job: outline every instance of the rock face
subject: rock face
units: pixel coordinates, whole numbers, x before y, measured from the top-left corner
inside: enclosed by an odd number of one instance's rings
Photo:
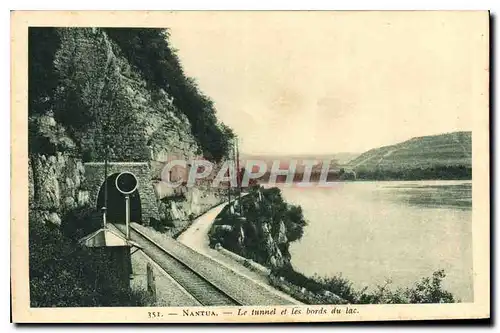
[[[214,237],[212,233],[212,241],[221,243],[223,247],[238,254],[251,259],[271,269],[281,268],[289,264],[291,258],[288,251],[289,243],[286,234],[286,227],[282,221],[278,222],[279,226],[273,234],[270,222],[258,223],[253,222],[240,217],[235,219],[232,225],[226,224],[222,224],[214,226],[213,231],[219,235]]]
[[[148,85],[136,65],[129,62],[115,42],[101,29],[76,29],[56,28],[57,43],[51,63],[43,63],[44,71],[52,70],[57,78],[52,90],[46,90],[47,95],[39,95],[34,102],[35,108],[29,110],[29,195],[30,213],[48,223],[59,224],[63,215],[72,209],[87,205],[94,206],[99,186],[92,170],[85,171],[84,162],[100,162],[104,161],[107,141],[109,160],[116,162],[141,162],[147,164],[150,175],[141,177],[142,189],[148,192],[144,197],[147,217],[169,219],[175,224],[181,224],[202,213],[220,201],[217,190],[196,188],[185,190],[180,198],[176,192],[162,194],[153,190],[160,176],[162,163],[173,157],[188,160],[196,157],[200,150],[191,131],[191,125],[186,115],[175,107],[172,97],[162,89],[154,89]]]
[[[62,84],[57,87],[55,97],[61,99],[55,108],[56,119],[60,119],[70,127],[75,127],[70,131],[78,145],[84,160],[96,162],[104,160],[106,141],[111,148],[107,151],[111,161],[127,162],[164,161],[167,155],[176,154],[183,158],[189,158],[199,149],[191,133],[191,125],[186,116],[174,106],[172,97],[162,89],[154,89],[148,85],[140,71],[128,61],[121,50],[102,29],[58,29],[60,44],[54,58],[54,66]],[[76,119],[68,119],[65,112],[71,107]],[[82,125],[74,125],[78,120]]]
[[[58,152],[54,155],[32,155],[29,160],[29,203],[30,211],[44,222],[60,225],[62,217],[68,212],[76,208],[86,206],[95,206],[98,194],[103,181],[102,174],[103,166],[99,163],[84,163],[79,159]],[[176,228],[182,227],[194,217],[199,215],[221,202],[224,198],[218,191],[210,188],[186,188],[181,196],[165,197],[161,201],[155,193],[150,175],[148,163],[116,163],[111,162],[108,166],[108,175],[125,171],[133,172],[138,178],[140,185],[139,191],[141,198],[141,204],[143,223],[149,224],[151,219],[161,219],[169,221]]]
[[[238,199],[239,203],[234,206],[240,207],[233,210],[229,207],[224,208],[215,220],[209,234],[210,245],[215,247],[218,243],[224,248],[241,256],[252,260],[272,270],[291,267],[291,256],[289,250],[290,243],[301,238],[307,224],[300,206],[287,203],[284,199],[279,188],[250,187],[246,195]]]
[[[160,219],[163,219],[176,228],[181,228],[192,220],[193,218],[198,216],[220,203],[226,198],[223,192],[207,187],[198,188],[197,186],[183,189],[180,194],[174,194],[161,199],[159,209],[160,215]]]
[[[33,136],[36,136],[38,140],[32,140],[30,143],[30,150],[34,151],[43,150],[47,153],[54,154],[56,151],[70,154],[71,155],[75,155],[76,151],[76,144],[69,136],[65,128],[55,120],[53,111],[49,110],[46,114],[39,115],[37,114],[29,116],[29,124],[34,133],[29,133]],[[45,147],[32,147],[33,142],[41,145],[45,145]],[[43,143],[39,142],[43,140]]]
[[[62,215],[75,208],[86,205],[85,194],[80,188],[84,180],[84,168],[80,159],[70,157],[59,152],[55,155],[32,155],[29,160],[29,188],[30,212],[39,217],[44,222],[60,225]]]
[[[282,221],[279,222],[280,227],[275,234],[271,234],[269,225],[266,223],[262,224],[262,233],[264,237],[265,243],[265,249],[268,254],[268,258],[267,263],[268,267],[273,268],[277,268],[282,267],[289,262],[290,258],[288,252],[288,242],[286,236],[286,230]],[[283,250],[286,249],[286,252]]]

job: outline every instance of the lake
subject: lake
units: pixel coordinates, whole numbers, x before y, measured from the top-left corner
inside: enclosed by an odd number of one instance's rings
[[[308,224],[301,240],[292,243],[290,249],[294,268],[306,275],[332,276],[339,273],[353,282],[356,287],[372,287],[391,279],[393,286],[408,286],[439,269],[444,269],[447,275],[443,286],[463,302],[473,301],[472,262],[472,181],[390,181],[384,182],[340,182],[328,188],[282,188],[283,195],[287,202],[301,205]]]

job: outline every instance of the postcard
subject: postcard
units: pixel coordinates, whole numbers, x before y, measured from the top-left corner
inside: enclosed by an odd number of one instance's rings
[[[12,320],[17,323],[232,323],[381,321],[490,318],[489,13],[485,11],[66,11],[14,11],[11,15],[12,135],[11,252]]]

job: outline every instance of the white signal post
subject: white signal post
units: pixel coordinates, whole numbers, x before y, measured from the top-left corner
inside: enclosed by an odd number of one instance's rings
[[[127,240],[130,239],[130,202],[130,198],[128,194],[125,195],[126,215],[126,236]]]
[[[126,240],[130,239],[130,194],[134,192],[137,189],[138,183],[137,179],[133,173],[127,172],[122,172],[116,177],[115,184],[116,188],[125,196],[125,213],[126,235]],[[120,177],[122,177],[125,179],[125,183],[121,185],[126,187],[124,188],[120,188]]]
[[[107,216],[106,207],[104,207],[102,208],[103,214],[103,228],[106,228],[107,226]]]

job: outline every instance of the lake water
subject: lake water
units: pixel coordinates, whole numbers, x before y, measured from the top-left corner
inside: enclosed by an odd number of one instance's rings
[[[282,188],[283,195],[287,202],[301,205],[305,216],[309,223],[301,240],[293,243],[290,248],[294,268],[307,275],[331,276],[341,273],[358,287],[371,287],[391,279],[393,286],[408,286],[439,269],[444,269],[447,275],[443,286],[463,302],[473,301],[472,262],[472,209],[471,197],[472,185],[470,181],[398,181],[394,182],[340,182],[329,188]]]

